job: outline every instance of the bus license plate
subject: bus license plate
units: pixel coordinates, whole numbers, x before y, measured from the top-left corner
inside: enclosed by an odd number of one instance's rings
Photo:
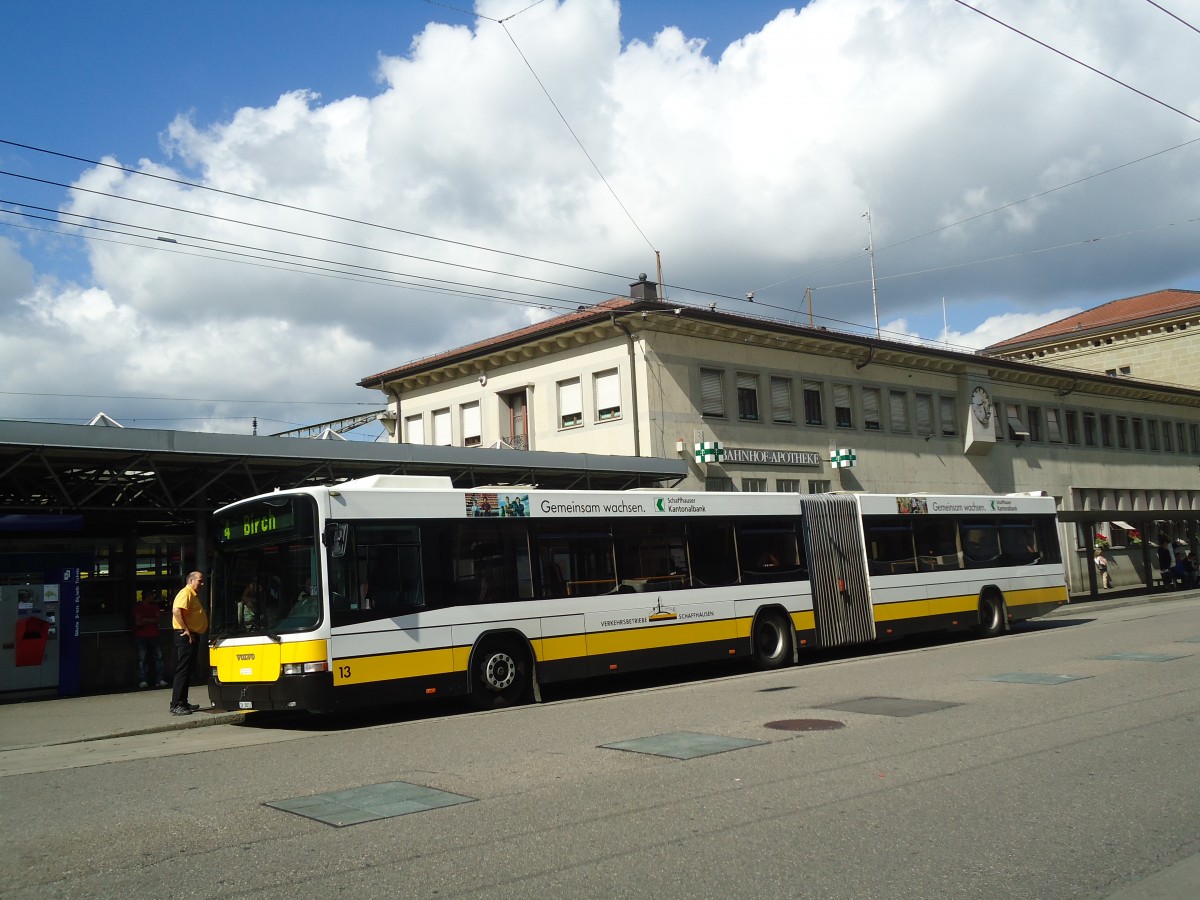
[[[251,701],[239,701],[238,705],[240,709],[252,709],[253,705]]]

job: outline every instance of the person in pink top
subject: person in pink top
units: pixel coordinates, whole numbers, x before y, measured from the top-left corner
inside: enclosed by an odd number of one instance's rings
[[[159,621],[162,610],[159,604],[159,594],[157,590],[146,589],[141,592],[141,599],[134,607],[133,635],[136,643],[138,688],[147,689],[151,681],[159,688],[168,686],[164,676],[164,663],[160,636]]]

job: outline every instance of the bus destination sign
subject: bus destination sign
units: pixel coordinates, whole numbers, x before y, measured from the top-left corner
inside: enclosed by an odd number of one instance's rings
[[[291,505],[279,508],[264,507],[224,519],[217,531],[222,542],[245,540],[268,535],[281,531],[291,530],[295,524]]]

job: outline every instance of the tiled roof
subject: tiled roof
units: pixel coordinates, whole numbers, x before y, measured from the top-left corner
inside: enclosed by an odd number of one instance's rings
[[[986,347],[983,352],[988,353],[1021,345],[1054,342],[1069,335],[1111,329],[1173,315],[1200,307],[1200,292],[1172,289],[1168,289],[1112,301]]]
[[[639,304],[663,305],[659,302],[618,297],[534,324],[457,348],[409,362],[397,368],[363,378],[358,385],[365,387],[374,387],[410,372],[429,368],[454,359],[479,355],[491,349],[532,338],[542,334],[552,333],[581,320],[592,318],[598,314],[624,309]]]

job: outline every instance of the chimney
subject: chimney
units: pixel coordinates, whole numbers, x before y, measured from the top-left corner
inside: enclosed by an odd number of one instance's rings
[[[638,281],[630,285],[630,295],[633,300],[657,300],[656,283],[648,281],[646,273],[640,273],[638,277]]]

